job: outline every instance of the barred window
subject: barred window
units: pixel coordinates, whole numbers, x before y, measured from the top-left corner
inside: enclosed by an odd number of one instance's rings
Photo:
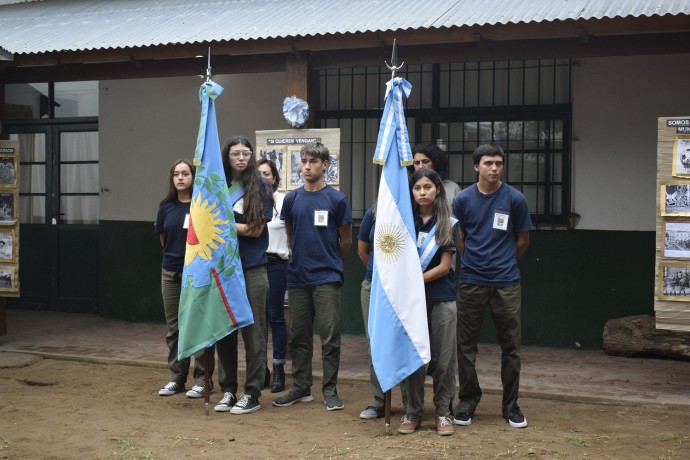
[[[570,86],[571,64],[570,59],[543,59],[413,65],[405,66],[399,74],[413,85],[412,93],[406,105],[407,124],[411,143],[434,142],[447,151],[449,158],[449,178],[464,188],[477,181],[472,161],[472,153],[477,146],[492,141],[500,144],[507,154],[503,179],[526,195],[534,223],[541,227],[552,228],[568,225],[570,215],[570,155],[571,95]],[[315,126],[321,128],[339,127],[341,131],[341,189],[349,195],[355,217],[361,217],[366,209],[375,202],[380,171],[371,161],[375,149],[380,119],[382,115],[386,82],[390,79],[390,71],[385,67],[319,69],[319,99],[315,116]]]

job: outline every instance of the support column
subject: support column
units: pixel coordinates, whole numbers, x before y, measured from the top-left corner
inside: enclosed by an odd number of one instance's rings
[[[314,110],[312,98],[310,98],[309,85],[310,66],[309,62],[306,58],[289,55],[286,61],[286,97],[295,96],[304,100],[309,104],[311,114],[313,114]],[[313,119],[311,115],[309,119],[303,128],[313,128]],[[289,129],[293,127],[288,125]]]

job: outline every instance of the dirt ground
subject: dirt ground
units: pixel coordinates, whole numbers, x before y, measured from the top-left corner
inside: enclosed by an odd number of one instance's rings
[[[261,410],[245,416],[211,412],[205,416],[203,400],[189,400],[183,393],[169,397],[159,397],[156,390],[167,381],[168,373],[165,369],[86,363],[42,359],[26,367],[0,369],[0,459],[213,459],[217,458],[298,459],[350,458],[389,459],[421,458],[430,459],[466,458],[470,459],[519,458],[542,459],[690,459],[690,411],[604,405],[522,398],[520,402],[530,424],[527,429],[512,429],[500,416],[498,395],[485,395],[469,427],[457,427],[454,436],[439,437],[434,430],[430,391],[427,387],[427,413],[421,430],[411,435],[397,435],[396,430],[402,413],[399,392],[394,390],[391,435],[386,436],[383,419],[362,421],[357,415],[369,402],[368,384],[362,382],[342,381],[337,388],[345,403],[345,410],[329,412],[324,408],[319,381],[315,379],[314,401],[285,408],[273,407],[270,402],[276,395],[264,391]],[[212,405],[221,397],[217,391],[211,395]]]

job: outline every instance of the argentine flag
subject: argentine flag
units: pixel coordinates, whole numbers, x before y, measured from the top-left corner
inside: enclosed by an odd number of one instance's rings
[[[412,84],[397,76],[388,83],[384,112],[380,127],[374,159],[374,163],[383,165],[377,203],[374,248],[374,264],[371,291],[370,311],[368,321],[372,362],[382,390],[386,392],[422,366],[430,361],[430,350],[426,311],[425,289],[419,255],[415,243],[415,232],[406,166],[413,163],[403,107],[403,94],[409,98]]]

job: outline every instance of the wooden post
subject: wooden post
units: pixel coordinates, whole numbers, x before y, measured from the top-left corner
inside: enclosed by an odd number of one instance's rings
[[[286,97],[295,96],[306,101],[310,107],[310,113],[313,114],[312,100],[310,100],[309,83],[309,77],[310,71],[309,66],[309,62],[306,58],[289,55],[286,61]],[[304,128],[313,128],[313,117],[311,115]],[[288,125],[289,129],[293,127]]]

